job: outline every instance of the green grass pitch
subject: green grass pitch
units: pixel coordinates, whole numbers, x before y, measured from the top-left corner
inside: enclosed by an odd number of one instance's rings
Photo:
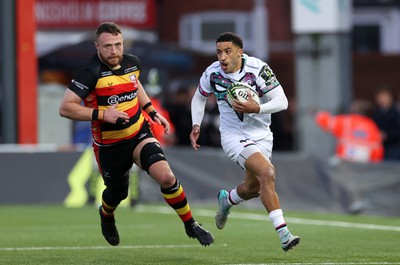
[[[285,212],[285,217],[289,227],[293,233],[301,237],[300,245],[286,253],[281,249],[278,237],[264,211],[239,207],[233,209],[227,224],[224,230],[218,230],[214,223],[215,208],[201,205],[192,205],[192,212],[197,221],[214,234],[216,242],[208,247],[202,247],[197,241],[186,236],[183,225],[173,210],[163,205],[139,205],[134,208],[119,208],[116,213],[117,223],[121,239],[120,245],[116,247],[109,246],[101,235],[98,211],[94,206],[79,208],[66,208],[60,205],[31,205],[11,206],[2,205],[0,209],[0,264],[9,265],[34,264],[32,265],[83,264],[142,264],[185,264],[189,265],[232,264],[240,265],[271,264],[323,264],[327,265],[346,264],[400,264],[400,218],[309,213],[301,212]]]

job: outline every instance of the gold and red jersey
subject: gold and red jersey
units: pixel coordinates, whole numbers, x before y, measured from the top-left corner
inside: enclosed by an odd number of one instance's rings
[[[95,143],[99,145],[108,145],[126,141],[130,139],[138,133],[143,124],[144,120],[138,99],[138,79],[140,74],[141,68],[139,59],[135,55],[124,54],[121,64],[121,68],[115,70],[111,70],[104,64],[100,60],[96,54],[92,59],[87,67],[78,72],[68,87],[83,99],[84,105],[91,108],[96,108],[100,110],[105,110],[115,105],[117,110],[126,112],[129,116],[129,122],[124,124],[113,124],[98,120],[92,122],[92,136]]]

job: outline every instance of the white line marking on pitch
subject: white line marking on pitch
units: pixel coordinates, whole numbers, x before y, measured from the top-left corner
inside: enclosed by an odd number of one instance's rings
[[[4,248],[0,248],[0,251],[26,251],[57,250],[90,250],[111,249],[152,249],[173,248],[189,248],[200,247],[197,245],[140,245],[136,246],[96,246],[68,247],[26,247]],[[227,244],[220,244],[217,246],[222,246],[226,248]]]
[[[400,262],[336,262],[327,262],[323,263],[317,262],[319,263],[312,263],[309,262],[305,263],[250,263],[226,264],[224,265],[317,265],[315,264],[322,265],[391,265],[400,264]]]
[[[354,228],[376,230],[380,230],[393,231],[400,232],[400,227],[396,226],[392,226],[371,224],[356,223],[340,221],[329,221],[310,219],[297,218],[285,217],[285,220],[289,223],[303,224],[310,225],[329,226],[333,227]],[[264,221],[268,219],[268,216],[261,214],[245,213],[231,212],[230,218],[242,219],[251,220],[257,220]],[[162,206],[146,206],[144,207],[139,207],[135,210],[145,212],[154,212],[166,214],[174,213],[170,208]],[[202,209],[196,209],[198,210],[192,210],[198,215],[215,217],[215,211]]]

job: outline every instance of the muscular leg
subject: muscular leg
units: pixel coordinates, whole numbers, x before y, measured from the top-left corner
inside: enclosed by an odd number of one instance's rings
[[[275,182],[276,180],[275,169],[271,162],[264,156],[258,152],[253,154],[246,160],[245,165],[247,172],[245,181],[243,187],[245,192],[254,194],[254,190],[251,190],[252,184],[254,182],[253,178],[257,179],[259,183],[259,191],[261,200],[269,215],[269,217],[281,240],[282,247],[284,251],[291,249],[299,243],[300,239],[298,236],[293,236],[288,229],[283,216],[283,212],[280,207],[279,199],[275,189]]]
[[[114,182],[116,183],[109,182],[105,178],[106,187],[102,194],[102,200],[103,206],[105,209],[110,208],[109,213],[113,213],[114,209],[115,210],[122,200],[126,199],[128,195],[129,185],[129,172],[126,172],[124,175],[119,178],[119,182]]]
[[[149,174],[155,179],[160,186],[162,195],[167,203],[174,209],[186,226],[193,224],[195,222],[192,216],[191,210],[184,191],[178,180],[174,176],[167,162],[165,161],[159,161],[151,166],[149,170]]]
[[[258,197],[260,194],[260,183],[258,179],[250,174],[248,171],[245,171],[245,178],[243,182],[241,183],[236,187],[237,193],[243,200],[249,200],[253,198]]]
[[[136,164],[148,172],[149,175],[159,184],[161,191],[163,197],[170,207],[174,209],[184,224],[186,233],[191,238],[196,238],[204,246],[210,245],[214,240],[213,234],[203,229],[194,219],[183,188],[179,182],[175,177],[168,163],[165,159],[163,152],[159,145],[156,144],[154,138],[148,138],[138,145],[134,152],[134,160]]]
[[[265,156],[258,152],[259,153],[255,153],[248,158],[245,163],[246,169],[246,174],[245,181],[238,186],[238,195],[246,200],[257,196],[258,194],[256,188],[259,183],[259,189],[258,191],[260,195],[261,201],[269,213],[274,210],[280,209],[280,205],[278,196],[275,190],[275,182],[276,178],[275,173],[275,168]]]
[[[186,233],[190,238],[196,238],[202,245],[206,246],[211,244],[214,240],[213,235],[209,232],[205,230],[196,222],[192,215],[191,211],[185,192],[183,188],[177,179],[176,179],[171,170],[168,163],[165,161],[159,161],[150,166],[149,171],[150,176],[157,181],[161,188],[161,193],[168,205],[173,208],[180,218],[184,224]]]
[[[101,218],[101,222],[102,232],[105,238],[111,245],[115,246],[119,244],[119,234],[115,224],[114,212],[118,206],[120,202],[126,198],[128,194],[129,181],[129,177],[128,172],[120,177],[121,181],[117,182],[108,181],[108,179],[104,178],[106,184],[106,188],[103,192],[102,197],[102,204],[99,209],[99,213]]]
[[[226,223],[231,207],[247,200],[257,197],[261,195],[261,200],[268,212],[279,208],[279,202],[274,188],[275,186],[275,175],[273,174],[273,165],[259,152],[250,155],[245,163],[246,171],[244,181],[241,183],[234,189],[229,192],[222,189],[218,195],[218,201],[219,207],[215,219],[217,228],[223,229]]]
[[[223,190],[218,196],[219,209],[215,218],[217,227],[223,230],[231,207],[243,201],[251,199],[260,196],[261,201],[269,214],[269,217],[281,240],[282,249],[286,251],[292,248],[298,244],[301,239],[297,236],[293,236],[288,229],[283,216],[283,211],[281,210],[278,196],[275,190],[275,182],[276,180],[275,169],[271,162],[263,155],[259,151],[249,156],[245,162],[246,173],[244,181],[228,193]]]
[[[163,196],[165,200],[177,213],[186,226],[194,223],[194,222],[189,205],[187,202],[185,192],[175,177],[169,165],[164,156],[163,151],[154,138],[148,138],[140,143],[134,151],[134,158],[135,163],[147,172],[159,185]]]
[[[174,185],[176,181],[176,179],[172,171],[169,166],[168,162],[166,161],[159,161],[150,166],[149,170],[149,174],[159,185],[162,189],[167,189]]]

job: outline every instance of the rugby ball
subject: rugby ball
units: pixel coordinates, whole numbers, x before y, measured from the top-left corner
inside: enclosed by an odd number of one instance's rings
[[[228,103],[232,106],[232,103],[236,100],[243,102],[244,102],[248,101],[249,97],[247,92],[249,91],[254,100],[259,104],[260,104],[260,99],[258,94],[251,86],[246,83],[240,82],[233,82],[227,89],[227,99]]]

